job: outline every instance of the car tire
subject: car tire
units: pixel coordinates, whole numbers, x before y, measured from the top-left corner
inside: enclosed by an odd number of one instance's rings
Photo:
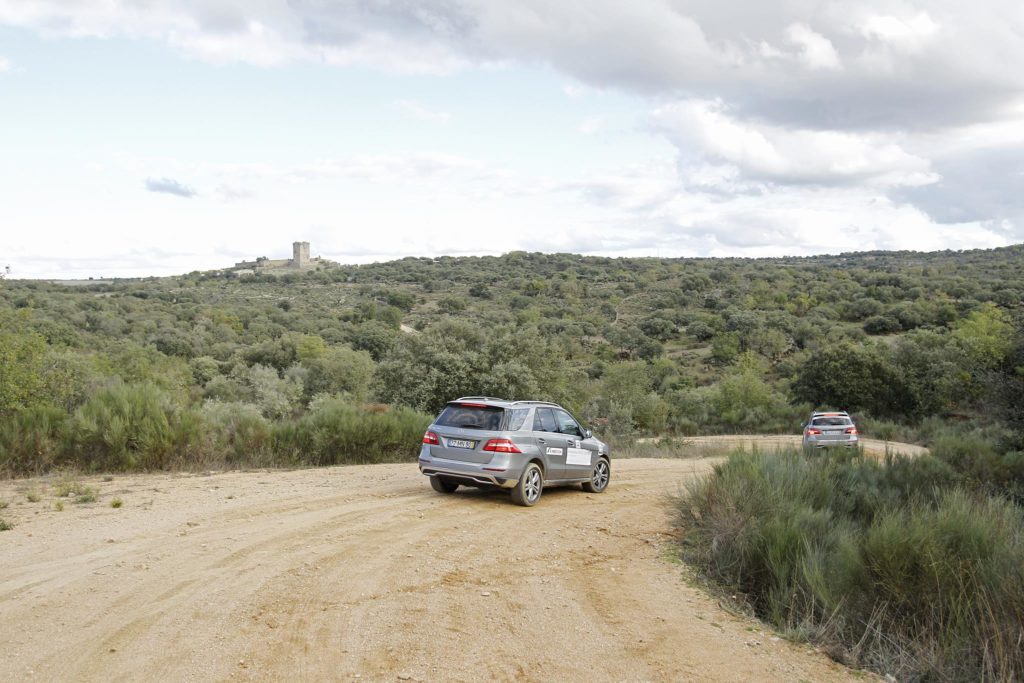
[[[535,463],[531,462],[524,469],[518,482],[511,492],[511,499],[515,504],[528,507],[536,504],[540,499],[543,489],[543,474],[540,467]]]
[[[583,490],[589,493],[601,493],[606,489],[610,481],[610,464],[607,458],[601,457],[596,464],[590,481],[584,482],[582,485]]]
[[[440,493],[450,494],[455,492],[459,486],[458,482],[436,475],[429,478],[433,489]]]

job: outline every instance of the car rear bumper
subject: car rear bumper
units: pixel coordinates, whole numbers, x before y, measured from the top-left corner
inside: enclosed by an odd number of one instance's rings
[[[490,463],[479,464],[433,457],[428,454],[421,452],[418,465],[421,473],[427,476],[436,476],[440,475],[470,485],[490,485],[505,488],[513,488],[518,482],[521,472],[505,469],[499,471],[484,469],[494,464]]]
[[[813,436],[804,437],[804,446],[817,448],[832,447],[855,447],[859,445],[859,440],[857,435],[844,435],[841,437],[829,437],[825,438]]]

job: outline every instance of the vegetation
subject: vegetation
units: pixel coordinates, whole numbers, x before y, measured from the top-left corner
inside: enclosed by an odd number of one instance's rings
[[[106,471],[377,462],[414,458],[422,432],[444,402],[462,393],[551,399],[567,406],[624,454],[672,451],[691,434],[740,432],[793,433],[812,407],[847,408],[870,436],[929,444],[931,456],[874,463],[853,455],[733,455],[681,503],[688,555],[716,582],[742,593],[760,615],[790,633],[827,644],[837,657],[911,680],[1008,680],[1023,677],[1024,569],[1024,246],[984,251],[874,253],[786,259],[620,259],[515,252],[499,257],[423,258],[241,280],[213,272],[70,287],[45,282],[4,280],[0,285],[0,473],[17,476],[61,470]],[[89,500],[89,491],[67,480],[68,493]]]
[[[959,457],[956,446],[914,459],[893,456],[883,463],[847,454],[734,454],[707,479],[692,486],[688,496],[680,501],[687,555],[715,581],[743,593],[759,615],[787,632],[825,644],[837,658],[906,680],[1018,680],[1024,669],[1024,513],[1009,498],[987,493],[1002,486],[1003,474],[991,470],[979,477],[979,468]],[[1015,454],[1016,483],[1024,481],[1023,453]]]
[[[935,438],[950,420],[989,425],[1000,454],[1019,449],[1024,417],[1009,416],[1006,407],[1024,399],[1021,343],[1024,247],[969,252],[879,253],[788,259],[620,259],[514,252],[501,257],[416,259],[240,280],[216,272],[69,287],[45,282],[5,280],[0,285],[0,471],[20,475],[73,466],[88,471],[342,462],[412,457],[419,428],[453,395],[482,393],[513,398],[546,398],[562,402],[605,436],[793,431],[812,406],[833,406],[857,411],[862,424],[923,441]]]

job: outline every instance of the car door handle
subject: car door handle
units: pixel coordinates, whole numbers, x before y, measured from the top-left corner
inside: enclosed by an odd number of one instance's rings
[[[546,443],[546,440],[542,438],[538,438],[537,441],[542,444]]]

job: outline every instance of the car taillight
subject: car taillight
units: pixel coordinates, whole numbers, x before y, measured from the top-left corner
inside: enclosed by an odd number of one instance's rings
[[[845,434],[851,435],[855,435],[858,434],[856,427],[849,427],[845,429]]]
[[[820,429],[814,428],[808,428],[806,433],[808,434],[806,435],[821,435],[822,433]]]
[[[498,453],[521,453],[521,451],[510,439],[490,439],[481,450]]]
[[[427,431],[424,435],[422,441],[425,444],[436,445],[440,445],[439,439],[437,435],[431,431]]]

